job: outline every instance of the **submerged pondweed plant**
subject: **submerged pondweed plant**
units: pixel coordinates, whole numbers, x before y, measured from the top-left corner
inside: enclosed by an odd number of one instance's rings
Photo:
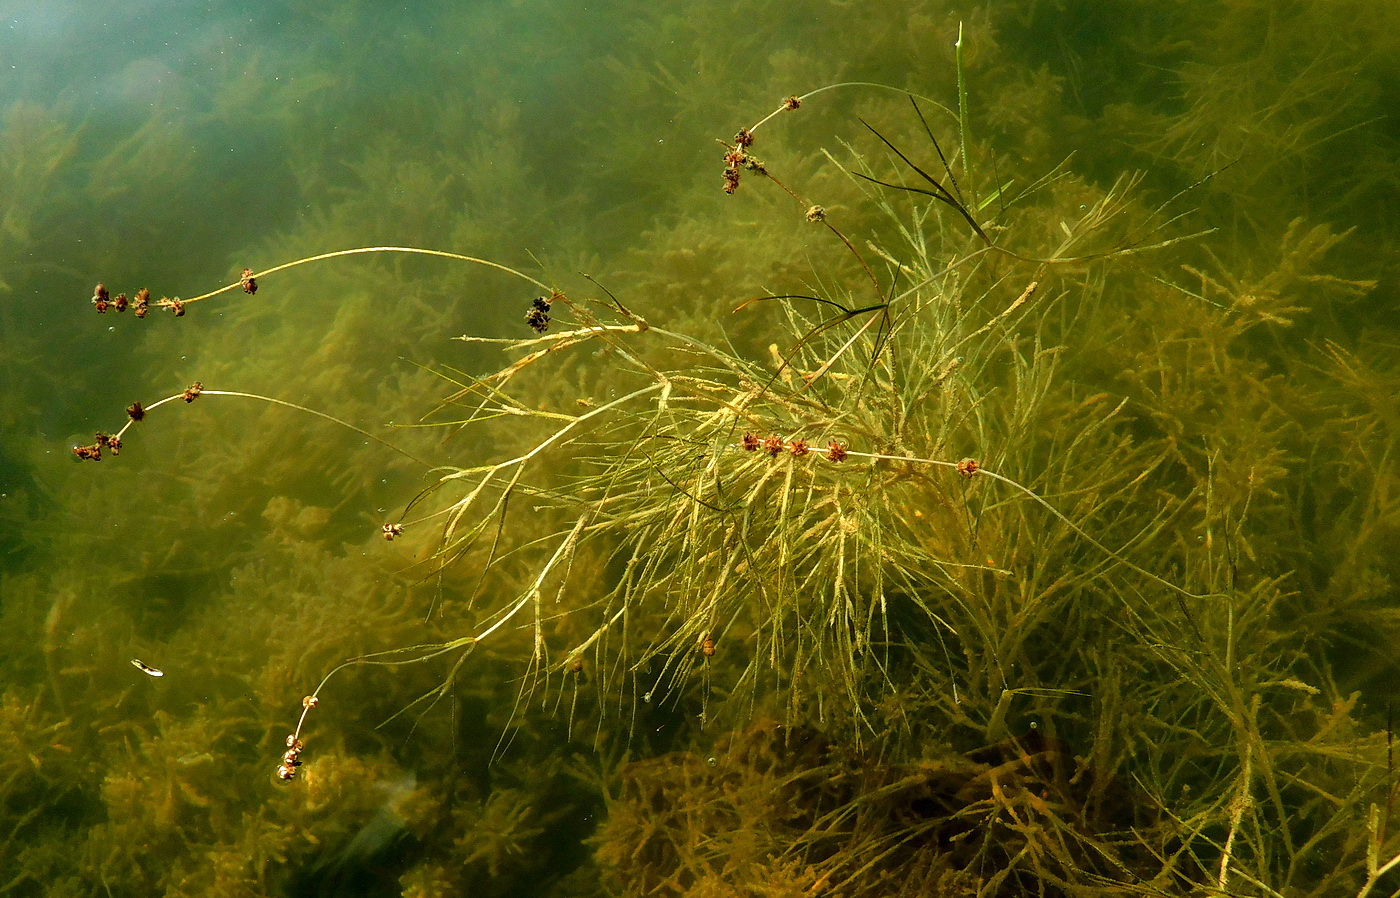
[[[674,713],[727,732],[706,774],[680,754],[628,766],[598,856],[635,876],[622,890],[683,894],[724,874],[700,826],[752,827],[768,837],[745,888],[801,881],[803,894],[895,894],[894,881],[955,894],[1247,894],[1369,892],[1396,866],[1388,771],[1376,761],[1379,739],[1344,741],[1352,705],[1334,689],[1326,663],[1270,627],[1287,593],[1281,580],[1240,561],[1256,552],[1242,525],[1258,482],[1211,449],[1203,466],[1164,407],[1088,383],[1113,335],[1105,311],[1123,290],[1182,300],[1183,291],[1128,264],[1182,242],[1170,203],[1145,207],[1130,176],[1101,191],[1059,169],[1026,184],[973,165],[965,86],[955,110],[905,94],[861,134],[875,139],[803,186],[754,155],[781,119],[832,88],[885,89],[848,83],[793,97],[724,144],[720,188],[738,198],[773,183],[794,227],[814,229],[810,289],[728,300],[743,335],[685,308],[668,312],[602,286],[586,300],[500,262],[431,248],[375,246],[325,252],[255,271],[204,295],[154,303],[182,317],[193,305],[239,289],[265,303],[279,273],[300,265],[373,254],[421,255],[492,268],[524,282],[521,337],[461,336],[516,356],[486,376],[433,367],[450,391],[417,427],[488,429],[495,459],[422,461],[430,483],[380,530],[389,542],[434,533],[416,568],[438,584],[459,636],[364,654],[332,668],[308,695],[275,773],[289,781],[313,761],[305,724],[341,670],[445,662],[448,675],[400,712],[423,711],[450,695],[479,646],[499,643],[521,651],[516,709],[570,692],[570,725],[582,681],[628,730],[650,713]],[[251,399],[331,418],[300,403],[201,384],[129,410],[125,426],[73,451],[89,461],[122,451],[132,427],[176,400]],[[150,293],[129,300],[97,286],[96,310],[146,314]],[[807,759],[773,732],[837,732]],[[330,418],[364,437],[393,445],[365,428]],[[796,810],[764,799],[783,793]]]

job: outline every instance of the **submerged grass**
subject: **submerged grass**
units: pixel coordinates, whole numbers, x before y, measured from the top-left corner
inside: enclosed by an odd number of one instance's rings
[[[1284,472],[1290,429],[1244,435],[1211,425],[1261,408],[1265,373],[1231,358],[1229,341],[1293,312],[1283,294],[1333,242],[1330,233],[1290,231],[1278,271],[1251,282],[1199,273],[1199,292],[1131,267],[1145,254],[1173,249],[1175,220],[1140,202],[1130,176],[1101,191],[1058,170],[1019,189],[975,185],[960,44],[956,153],[946,155],[918,106],[842,164],[845,189],[863,205],[813,204],[808,189],[754,157],[756,125],[727,142],[723,185],[742,196],[771,183],[797,204],[792,227],[821,225],[832,258],[805,293],[767,293],[736,305],[771,331],[732,339],[720,325],[678,326],[620,290],[582,299],[493,261],[437,250],[384,246],[312,254],[187,301],[192,304],[307,262],[368,253],[424,254],[492,266],[544,292],[528,309],[535,336],[491,340],[516,358],[484,377],[436,368],[453,389],[422,426],[487,429],[485,460],[437,464],[428,487],[382,529],[391,541],[437,529],[418,569],[439,582],[449,637],[359,656],[332,668],[302,706],[309,713],[347,668],[446,664],[448,675],[401,712],[418,712],[452,696],[482,646],[518,651],[515,704],[499,752],[530,710],[586,683],[597,699],[595,745],[609,746],[616,720],[639,741],[654,714],[700,723],[684,737],[719,739],[711,759],[680,750],[615,766],[608,825],[596,835],[597,856],[624,894],[718,894],[722,886],[774,894],[1370,894],[1398,866],[1383,734],[1363,731],[1324,658],[1277,625],[1293,587],[1259,558],[1270,550],[1247,524]],[[1134,290],[1168,308],[1144,336],[1115,334],[1108,309]],[[278,774],[292,780],[314,756],[302,713]],[[1090,383],[1086,371],[1138,352],[1121,393]],[[529,807],[501,799],[481,806],[535,839]],[[458,847],[492,870],[516,847]],[[309,411],[286,400],[202,387],[194,395],[249,397]],[[942,168],[910,161],[922,133]],[[1200,356],[1179,365],[1159,353],[1182,347]],[[1327,286],[1357,293],[1367,283],[1323,278]]]

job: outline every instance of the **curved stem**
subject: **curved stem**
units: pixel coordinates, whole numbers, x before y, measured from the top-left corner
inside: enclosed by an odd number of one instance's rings
[[[362,435],[427,468],[433,468],[437,466],[422,459],[370,432],[326,413],[284,400],[246,392],[200,389],[198,396],[226,396],[252,399],[289,408],[319,417]],[[181,392],[164,398],[143,408],[146,413],[168,403],[185,397],[185,393]],[[115,435],[119,440],[126,432],[136,421],[132,418]]]
[[[372,246],[328,252],[288,262],[253,274],[252,278],[256,279],[304,264],[344,256],[373,253],[403,253],[432,256],[475,263],[505,272],[528,282],[546,291],[552,292],[552,288],[542,282],[511,267],[486,259],[445,251],[414,247],[392,246]],[[184,301],[185,306],[241,287],[243,282],[239,281]]]

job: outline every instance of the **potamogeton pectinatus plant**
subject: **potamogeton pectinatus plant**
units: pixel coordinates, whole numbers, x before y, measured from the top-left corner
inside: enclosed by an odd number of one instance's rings
[[[785,330],[769,357],[749,358],[714,335],[671,330],[652,310],[645,319],[607,289],[585,302],[504,264],[454,252],[391,245],[338,250],[277,265],[195,298],[156,303],[182,317],[196,304],[240,288],[250,295],[293,266],[363,254],[423,254],[504,271],[533,288],[520,302],[531,336],[489,340],[518,357],[487,377],[440,370],[457,388],[440,406],[458,412],[446,426],[506,427],[529,436],[515,455],[483,464],[430,465],[431,483],[381,530],[387,540],[435,528],[434,569],[467,559],[482,578],[506,559],[534,558],[513,592],[480,591],[474,630],[454,639],[372,653],[336,666],[307,697],[278,774],[291,780],[301,763],[303,725],[333,675],[348,666],[418,664],[441,658],[451,666],[441,687],[412,704],[429,705],[445,695],[476,646],[514,629],[532,634],[522,697],[543,677],[576,675],[587,658],[600,688],[652,702],[676,698],[703,672],[703,693],[729,696],[741,711],[762,705],[867,723],[919,632],[941,661],[938,679],[955,717],[965,695],[994,704],[1027,646],[1014,639],[1030,592],[1082,590],[1111,571],[1164,599],[1132,613],[1191,625],[1188,603],[1200,596],[1126,554],[1129,540],[1150,543],[1165,524],[1155,507],[1126,514],[1155,459],[1114,435],[1115,408],[1058,390],[1051,324],[1060,268],[1078,271],[1145,248],[1145,238],[1125,239],[1118,225],[1132,181],[1122,180],[1079,215],[1044,258],[1005,248],[1012,225],[992,231],[964,195],[940,146],[945,176],[930,176],[879,130],[872,149],[923,178],[907,188],[858,155],[849,170],[874,207],[898,217],[885,196],[900,191],[926,197],[926,206],[896,228],[904,245],[878,245],[851,236],[837,214],[799,194],[751,154],[762,120],[726,146],[724,188],[733,194],[741,171],[772,182],[795,201],[794,227],[820,228],[860,281],[847,292],[758,296],[762,304],[780,309]],[[564,407],[536,401],[541,370],[584,347],[606,349],[606,370],[592,375],[595,391]],[[153,403],[133,404],[126,427],[74,452],[90,461],[121,447],[127,431],[167,403],[204,397],[259,400],[329,416],[279,399],[200,384]],[[553,530],[516,537],[504,526],[513,501],[553,510]],[[1043,436],[1046,421],[1073,408],[1085,413],[1072,435]],[[93,301],[102,313],[123,311],[101,284]],[[796,111],[804,98],[788,98],[777,111]],[[1121,517],[1108,531],[1088,521]],[[946,225],[931,210],[953,211]]]

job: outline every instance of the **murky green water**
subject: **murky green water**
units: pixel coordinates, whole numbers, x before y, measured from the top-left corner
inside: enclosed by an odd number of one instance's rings
[[[0,4],[0,895],[784,895],[1393,894],[1400,885],[1391,726],[1400,572],[1400,316],[1397,312],[1400,16],[1388,1],[948,4],[305,3]],[[172,313],[94,312],[93,287],[188,300],[257,272],[335,250],[388,245],[459,253],[512,269],[408,252],[369,253],[297,264]],[[319,689],[290,783],[276,771],[307,694],[344,660],[370,655]],[[527,340],[530,302],[557,289],[545,342],[513,347],[455,337]],[[94,464],[71,450],[125,427],[132,402],[155,407]],[[734,136],[798,94],[804,102],[757,127],[746,155]]]

